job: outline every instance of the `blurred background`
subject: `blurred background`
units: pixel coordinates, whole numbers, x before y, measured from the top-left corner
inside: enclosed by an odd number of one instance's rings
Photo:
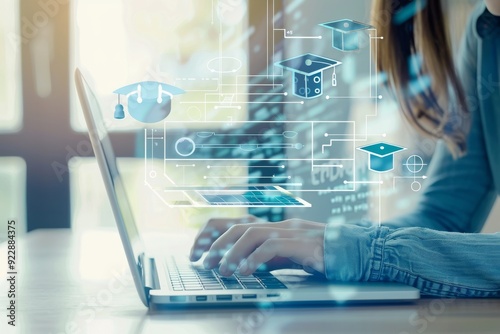
[[[73,73],[76,66],[84,67],[91,75],[103,109],[109,111],[106,122],[112,133],[112,141],[124,173],[130,177],[129,192],[140,192],[142,185],[134,176],[138,168],[128,158],[143,154],[137,132],[142,126],[133,122],[114,122],[111,114],[117,99],[111,92],[122,84],[144,80],[162,81],[183,86],[190,77],[210,77],[201,64],[203,59],[210,59],[223,46],[231,56],[242,61],[241,75],[245,83],[251,82],[251,74],[281,75],[282,71],[272,66],[273,62],[308,52],[338,57],[331,48],[331,33],[317,24],[344,18],[369,23],[371,0],[352,0],[348,5],[342,0],[250,0],[246,1],[202,0],[175,1],[171,0],[68,0],[0,0],[0,117],[0,220],[16,219],[23,232],[45,228],[113,226],[112,215],[88,139],[73,82]],[[379,106],[379,116],[366,125],[366,116],[373,107],[373,103],[363,99],[340,99],[318,99],[307,104],[307,111],[316,113],[319,120],[336,118],[355,121],[369,132],[384,131],[390,141],[408,148],[408,152],[400,160],[417,153],[429,164],[435,143],[412,134],[400,118],[394,102],[385,97]],[[286,211],[280,209],[262,214],[275,220],[294,216],[326,222],[340,220],[373,219],[373,189],[364,186],[352,199],[338,194],[316,192],[299,194],[318,208]],[[153,196],[148,195],[140,202],[134,204],[139,215],[147,217],[151,228],[161,229],[168,226],[198,226],[211,215],[237,216],[245,213],[245,209],[218,211],[203,209],[168,210]],[[372,93],[365,83],[373,70],[369,63],[369,52],[367,48],[353,55],[344,56],[338,74],[343,85],[335,94],[353,96]],[[468,15],[478,1],[472,0],[449,0],[444,2],[454,49],[458,47]],[[417,195],[403,180],[397,192],[392,191],[392,181],[384,191],[383,220],[411,209]],[[306,121],[310,116],[301,105],[292,104],[281,107],[279,111],[287,120]],[[303,175],[305,184],[319,178],[323,184],[334,183],[339,178],[331,175],[312,175],[298,165],[292,167],[296,175]],[[236,114],[217,114],[218,118],[249,119],[267,106],[256,103]],[[498,231],[500,227],[500,211],[496,207],[484,231]],[[285,39],[286,35],[323,35],[323,43],[307,39]],[[207,81],[188,86],[193,91],[211,89],[211,81]],[[194,116],[200,111],[195,106],[185,106],[182,111]],[[347,200],[360,210],[355,212],[345,206]],[[231,10],[231,15],[220,18],[221,10]],[[282,78],[284,85],[291,80],[288,74]],[[273,24],[284,31],[269,31]],[[0,229],[0,241],[5,238],[5,231]],[[224,31],[224,46],[218,41]]]

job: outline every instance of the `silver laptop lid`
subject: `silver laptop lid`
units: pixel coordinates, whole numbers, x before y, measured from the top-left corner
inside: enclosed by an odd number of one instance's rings
[[[147,307],[148,303],[148,291],[142,277],[145,277],[144,272],[144,245],[139,235],[138,229],[132,213],[122,180],[116,165],[116,159],[108,134],[107,130],[104,126],[104,122],[100,106],[98,101],[88,82],[79,69],[76,69],[75,74],[76,87],[87,125],[91,142],[104,182],[106,189],[113,211],[122,242],[130,268],[137,290],[142,301]]]

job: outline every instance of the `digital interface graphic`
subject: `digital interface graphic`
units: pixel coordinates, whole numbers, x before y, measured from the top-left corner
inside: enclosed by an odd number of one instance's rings
[[[323,72],[331,68],[335,69],[336,66],[341,65],[341,62],[310,54],[307,54],[277,63],[276,65],[293,72],[293,80],[294,86],[293,91],[296,96],[308,99],[321,96],[323,92]],[[336,79],[332,79],[332,86],[336,86]]]
[[[374,29],[372,26],[351,20],[347,19],[340,20],[322,24],[320,25],[324,27],[332,30],[332,44],[333,48],[343,51],[356,51],[360,49],[360,44],[363,37],[362,32],[368,29]]]
[[[258,27],[265,40],[252,38],[257,27],[250,26],[235,37],[236,27],[249,20],[246,1],[231,2],[214,0],[204,19],[202,11],[197,13],[197,19],[210,27],[216,52],[196,52],[187,63],[196,63],[195,70],[179,76],[179,68],[171,67],[175,73],[167,82],[149,81],[130,84],[113,92],[119,96],[113,117],[119,122],[128,114],[144,126],[140,138],[144,160],[144,183],[167,207],[220,208],[249,207],[250,213],[281,219],[285,208],[306,217],[320,216],[329,221],[341,214],[346,220],[367,217],[370,210],[377,213],[375,221],[382,222],[383,198],[401,188],[416,192],[421,191],[427,165],[421,157],[399,143],[396,138],[387,138],[391,121],[379,112],[379,104],[385,102],[382,90],[386,78],[375,70],[376,56],[374,51],[383,39],[371,25],[335,15],[313,21],[315,6],[306,7],[302,1],[280,2],[268,0],[266,16]],[[199,6],[208,9],[209,5],[205,2]]]

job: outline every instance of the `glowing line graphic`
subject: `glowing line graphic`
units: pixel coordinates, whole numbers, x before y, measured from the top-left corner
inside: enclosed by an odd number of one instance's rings
[[[287,35],[286,31],[288,31],[285,29],[274,29],[274,31],[283,31],[284,37],[286,39],[321,39],[324,37],[320,36],[293,36]]]

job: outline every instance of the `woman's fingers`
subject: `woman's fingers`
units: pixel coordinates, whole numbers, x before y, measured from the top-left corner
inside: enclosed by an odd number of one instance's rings
[[[243,275],[249,275],[253,273],[262,265],[270,261],[276,257],[281,257],[292,258],[297,255],[297,252],[301,252],[298,242],[299,239],[291,238],[277,238],[275,239],[268,239],[253,251],[246,259],[242,261],[238,268],[239,273]]]
[[[218,266],[221,274],[225,276],[230,276],[239,268],[244,275],[255,272],[262,264],[271,264],[276,259],[287,259],[287,267],[308,266],[323,273],[323,246],[324,224],[294,219],[276,223],[266,223],[251,216],[243,219],[212,219],[203,227],[195,240],[190,257],[193,262],[200,259],[205,251],[209,251],[203,263],[207,269],[212,269]]]
[[[268,239],[258,247],[245,259],[241,262],[238,268],[239,273],[243,275],[249,275],[255,272],[259,267],[277,257],[284,257],[288,258],[300,266],[308,268],[308,272],[313,270],[317,272],[324,273],[323,243],[321,234],[311,235],[306,237],[296,234],[295,237],[289,238]]]
[[[229,219],[227,218],[211,219],[205,224],[196,237],[190,254],[190,261],[198,261],[203,255],[203,253],[209,250],[214,242],[230,228],[236,225],[257,224],[272,224],[273,227],[284,229],[309,229],[313,230],[324,229],[324,224],[300,220],[298,219],[292,219],[277,223],[265,223],[264,221],[260,220],[254,216],[250,216],[240,219]]]
[[[264,227],[256,226],[249,227],[237,241],[232,245],[225,245],[229,250],[223,254],[219,270],[222,275],[229,276],[235,272],[241,261],[251,254],[255,249],[271,238],[273,239],[278,238],[287,238],[297,233],[296,230],[289,230],[272,227],[272,224]]]
[[[300,265],[288,258],[278,256],[274,258],[265,263],[265,266],[259,266],[256,270],[270,271],[282,269],[306,269]]]
[[[323,230],[325,225],[324,224],[315,222],[298,219],[290,219],[284,221],[280,223],[284,228],[298,229],[319,230]]]
[[[253,272],[261,265],[270,261],[277,257],[284,258],[288,258],[302,266],[302,259],[310,258],[312,253],[314,253],[313,248],[318,246],[322,247],[322,233],[315,230],[287,229],[279,228],[275,228],[271,225],[264,226],[245,226],[246,231],[242,234],[234,243],[232,241],[236,239],[229,239],[233,234],[233,229],[229,229],[227,233],[214,243],[207,256],[211,262],[205,262],[207,268],[215,268],[220,261],[219,271],[222,276],[231,276],[243,262],[256,256],[257,263],[247,262]],[[228,239],[232,242],[225,243]],[[260,259],[265,255],[265,259]],[[290,244],[294,247],[289,248]]]
[[[213,242],[204,261],[204,265],[207,269],[211,269],[217,266],[223,257],[225,257],[229,254],[231,260],[227,265],[233,268],[233,272],[235,270],[238,264],[233,262],[230,254],[233,254],[233,257],[243,253],[247,252],[250,247],[255,247],[265,240],[268,233],[274,233],[278,236],[280,229],[276,228],[273,223],[263,223],[261,224],[248,224],[234,225],[227,230],[223,235]]]
[[[216,240],[230,228],[231,226],[239,224],[246,224],[256,222],[257,218],[250,216],[245,218],[237,219],[229,219],[225,218],[217,219],[210,219],[200,230],[194,241],[190,254],[190,261],[198,261],[202,256],[205,251],[209,250],[215,240]]]

